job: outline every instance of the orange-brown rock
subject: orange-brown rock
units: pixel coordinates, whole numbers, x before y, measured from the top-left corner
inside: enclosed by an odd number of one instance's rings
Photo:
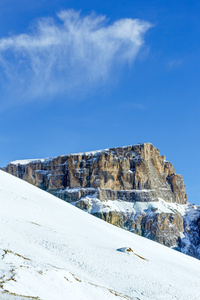
[[[93,189],[93,193],[97,193],[100,199],[119,199],[127,201],[156,201],[159,197],[169,202],[183,203],[187,203],[187,198],[183,181],[182,176],[176,174],[172,164],[166,161],[164,156],[160,155],[159,150],[149,143],[132,146],[113,148],[106,150],[84,153],[74,154],[48,159],[32,161],[26,164],[13,162],[6,167],[6,171],[35,185],[43,189],[51,192],[66,200],[71,197],[72,188],[80,188],[79,197],[85,192],[81,189]]]

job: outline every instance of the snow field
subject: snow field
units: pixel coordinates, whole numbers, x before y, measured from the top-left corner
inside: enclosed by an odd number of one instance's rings
[[[0,170],[0,258],[0,299],[26,299],[28,295],[34,299],[54,300],[61,299],[79,300],[108,299],[199,299],[200,261],[124,230],[113,226],[27,183]],[[116,250],[125,247],[130,247],[134,252],[125,252]]]

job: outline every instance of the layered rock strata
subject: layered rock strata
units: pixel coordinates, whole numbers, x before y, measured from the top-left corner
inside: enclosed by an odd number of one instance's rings
[[[105,200],[109,199],[113,200],[118,199],[125,201],[157,201],[159,197],[169,202],[174,202],[182,204],[187,203],[187,197],[185,193],[185,188],[181,174],[177,175],[172,164],[164,159],[166,158],[160,155],[159,150],[155,148],[152,144],[146,143],[133,146],[114,148],[106,150],[61,156],[50,159],[34,160],[27,163],[17,161],[9,164],[6,168],[6,171],[43,189],[61,196],[62,199],[68,201],[80,199],[83,195],[88,194],[97,193],[99,199]],[[72,190],[77,187],[79,190]]]
[[[98,151],[74,154],[45,159],[12,162],[4,169],[9,173],[29,182],[94,215],[117,226],[119,226],[141,235],[149,238],[171,247],[180,247],[186,225],[182,216],[178,209],[168,208],[161,209],[156,207],[156,203],[166,203],[174,205],[187,205],[187,197],[182,176],[176,173],[173,166],[170,162],[166,161],[166,157],[160,155],[159,150],[149,143],[132,146],[121,147]],[[119,206],[123,204],[126,210],[115,208],[115,202]],[[143,203],[144,207],[139,209],[135,209],[138,203]],[[148,209],[144,206],[149,203]]]

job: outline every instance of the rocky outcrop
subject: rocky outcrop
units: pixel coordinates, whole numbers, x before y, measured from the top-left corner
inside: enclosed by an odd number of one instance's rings
[[[162,213],[164,212],[156,213],[152,213],[150,214],[142,212],[135,214],[133,219],[133,213],[125,213],[113,211],[108,212],[102,212],[94,213],[94,215],[116,226],[124,228],[132,232],[140,235],[160,243],[165,245],[169,247],[174,246],[176,247],[177,239],[179,241],[180,233],[184,231],[183,220],[180,214],[168,213]]]
[[[200,259],[200,210],[200,206],[192,205],[193,204],[190,204],[186,205],[185,210],[183,215],[184,227],[184,231],[181,239],[179,239],[179,248],[182,252],[197,258]]]
[[[182,204],[187,203],[187,198],[183,181],[182,176],[176,174],[173,165],[165,160],[165,157],[160,155],[159,150],[155,148],[152,144],[146,143],[133,146],[114,148],[106,150],[60,156],[52,159],[34,160],[25,164],[19,161],[11,163],[6,167],[6,171],[43,189],[61,196],[63,200],[71,201],[71,199],[80,199],[86,192],[93,193],[97,193],[99,199],[120,199],[126,201],[157,201],[159,197],[169,202],[174,202]],[[79,188],[79,190],[74,191],[73,188]]]
[[[183,249],[183,252],[198,257],[198,252],[194,251],[200,243],[199,229],[200,225],[200,213],[193,227],[189,231],[187,222],[180,208],[182,206],[187,206],[187,197],[182,176],[176,173],[173,166],[170,162],[166,161],[166,157],[160,155],[159,150],[149,143],[132,146],[121,147],[98,151],[60,156],[55,158],[25,161],[18,161],[12,162],[4,169],[9,173],[29,182],[86,211],[110,223],[151,239],[170,247],[174,247],[179,250]],[[191,236],[191,232],[195,232],[195,242],[193,243]],[[186,240],[190,243],[191,247],[186,247]]]

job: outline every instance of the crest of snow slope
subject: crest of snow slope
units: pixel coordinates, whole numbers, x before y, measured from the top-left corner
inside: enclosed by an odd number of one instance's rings
[[[76,300],[131,299],[199,299],[200,261],[175,251],[129,232],[111,225],[82,211],[75,207],[19,179],[0,170],[0,288],[0,299],[26,299],[26,298],[51,300],[70,299]],[[125,247],[130,247],[134,251],[127,252],[116,250]]]

